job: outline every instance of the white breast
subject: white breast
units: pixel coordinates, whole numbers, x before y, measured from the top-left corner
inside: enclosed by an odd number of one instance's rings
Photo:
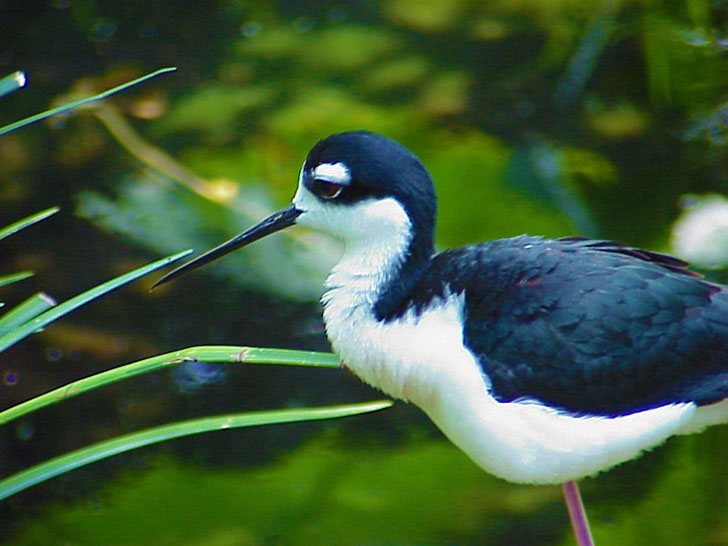
[[[472,354],[463,344],[461,325],[464,299],[461,294],[434,301],[423,313],[408,312],[400,318],[386,323],[378,322],[372,312],[374,295],[381,280],[374,267],[369,274],[363,274],[358,266],[345,258],[333,270],[326,283],[329,289],[324,296],[324,319],[328,336],[335,350],[350,369],[366,382],[393,397],[411,401],[425,411],[446,436],[485,470],[510,481],[529,483],[558,483],[594,474],[627,460],[656,445],[689,424],[696,411],[694,404],[673,405],[615,418],[570,416],[534,402],[500,403],[489,394],[489,384]]]

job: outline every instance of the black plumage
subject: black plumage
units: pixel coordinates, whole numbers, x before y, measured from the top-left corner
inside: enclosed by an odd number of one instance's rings
[[[464,343],[478,358],[493,395],[498,401],[534,400],[573,414],[616,416],[674,403],[691,401],[703,406],[728,397],[728,290],[700,279],[676,258],[607,242],[572,238],[554,240],[524,236],[449,250],[436,256],[404,304],[394,308],[386,319],[395,318],[410,309],[424,308],[433,298],[465,293]]]

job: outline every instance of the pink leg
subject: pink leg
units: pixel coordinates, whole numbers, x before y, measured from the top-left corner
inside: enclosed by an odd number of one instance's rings
[[[571,522],[578,546],[594,546],[594,542],[591,533],[585,510],[581,498],[578,485],[575,479],[562,484],[563,491]]]

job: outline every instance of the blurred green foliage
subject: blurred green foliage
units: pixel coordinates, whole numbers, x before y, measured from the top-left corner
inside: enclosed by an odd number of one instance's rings
[[[238,545],[275,543],[292,544],[447,544],[453,536],[476,533],[488,519],[517,517],[560,505],[558,488],[511,488],[481,471],[449,443],[425,440],[390,451],[346,447],[341,435],[330,434],[312,442],[258,472],[221,469],[197,470],[170,458],[162,457],[149,462],[149,470],[141,479],[121,477],[97,502],[97,517],[89,518],[85,501],[70,507],[57,506],[42,524],[29,524],[12,543],[16,545],[50,543],[89,544],[102,535],[107,544],[223,544]],[[547,537],[553,530],[540,528],[537,520],[527,529],[504,532],[512,540],[541,532]],[[177,516],[182,510],[187,514],[182,520]]]
[[[568,530],[559,487],[511,485],[487,475],[448,442],[416,438],[394,449],[374,444],[365,447],[349,445],[341,433],[331,431],[256,471],[220,468],[201,469],[167,455],[147,459],[144,474],[125,472],[95,497],[50,507],[43,521],[27,521],[8,544],[95,544],[102,536],[105,544],[199,544],[241,546],[273,543],[358,545],[365,544],[430,545],[463,544],[574,544]],[[728,534],[725,497],[713,471],[720,469],[695,457],[696,442],[685,442],[670,454],[669,471],[658,478],[652,490],[637,503],[617,493],[616,502],[591,508],[591,520],[597,545],[640,546],[646,544],[724,544]],[[598,487],[587,487],[587,502],[599,495]],[[725,434],[713,438],[726,440]]]
[[[686,195],[726,194],[726,90],[728,82],[728,5],[704,0],[661,1],[561,0],[315,2],[222,0],[169,3],[138,0],[36,3],[13,0],[0,5],[2,66],[27,72],[30,87],[3,98],[0,125],[48,107],[48,97],[102,90],[159,66],[178,65],[178,73],[96,107],[0,138],[0,225],[45,206],[61,205],[66,215],[53,239],[41,236],[8,253],[10,271],[33,269],[52,293],[67,293],[134,262],[189,247],[202,252],[290,200],[306,151],[316,140],[336,131],[361,128],[387,133],[416,152],[433,173],[440,197],[437,242],[441,248],[521,233],[601,237],[668,252],[671,230]],[[25,543],[64,536],[72,544],[123,543],[139,528],[160,543],[167,532],[183,541],[214,544],[277,543],[329,543],[456,544],[570,544],[558,489],[511,486],[483,475],[444,443],[409,443],[410,435],[429,428],[416,411],[406,407],[374,425],[362,418],[360,427],[388,443],[379,453],[347,448],[342,435],[324,455],[316,446],[294,451],[303,432],[279,431],[176,444],[165,461],[150,456],[148,469],[128,468],[110,482],[89,470],[67,486],[43,486],[0,509],[9,530],[25,527]],[[21,379],[12,386],[0,384],[0,398],[9,405],[81,375],[182,345],[224,342],[326,349],[315,302],[324,273],[338,253],[337,244],[299,228],[260,243],[149,297],[144,290],[101,305],[84,323],[50,328],[0,366],[0,376],[13,372]],[[597,544],[727,544],[725,434],[719,427],[696,438],[673,438],[669,447],[584,484]],[[174,418],[285,403],[338,402],[362,388],[354,379],[260,374],[244,381],[231,374],[223,383],[183,395],[167,377],[63,408],[3,432],[0,462],[8,472],[83,442]],[[286,461],[256,469],[219,469],[218,465],[265,461],[290,448]],[[351,508],[351,498],[373,498],[384,509],[366,512]],[[357,485],[346,471],[364,461],[367,485]],[[145,502],[162,498],[168,512],[159,518]],[[314,504],[321,491],[330,495],[325,511]],[[277,489],[255,486],[275,473]],[[315,473],[317,488],[295,481]],[[342,489],[325,490],[341,474]],[[209,506],[194,495],[201,490],[210,495]],[[709,272],[713,279],[725,278],[725,268]],[[297,503],[299,489],[313,504]],[[209,530],[218,517],[221,533]]]

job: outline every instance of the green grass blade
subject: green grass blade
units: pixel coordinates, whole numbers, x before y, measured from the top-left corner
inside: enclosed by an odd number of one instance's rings
[[[218,430],[255,426],[337,418],[380,410],[391,406],[393,402],[385,400],[354,404],[325,407],[262,411],[202,418],[165,425],[129,434],[95,444],[52,459],[0,481],[0,500],[54,477],[94,462],[141,447],[176,438]]]
[[[47,406],[88,391],[135,376],[177,365],[184,362],[195,361],[222,363],[253,364],[272,364],[338,368],[340,359],[332,353],[232,346],[198,346],[184,349],[152,357],[125,365],[70,383],[0,412],[0,425],[4,424]]]
[[[6,313],[0,319],[0,336],[7,334],[13,329],[31,320],[57,304],[51,297],[43,293],[38,293],[29,298]]]
[[[41,221],[46,218],[56,213],[60,210],[59,207],[52,207],[27,217],[0,230],[0,240],[1,240],[31,225]]]
[[[9,75],[0,79],[0,97],[4,96],[25,86],[26,80],[25,74],[21,71],[17,71]]]
[[[295,350],[285,349],[277,349],[254,347],[227,347],[228,351],[231,348],[239,350],[236,356],[239,362],[244,363],[288,365],[336,368],[340,366],[341,361],[339,357],[333,353]],[[202,351],[202,354],[196,355],[198,360],[205,361],[205,355],[208,349],[225,349],[224,345],[218,347],[210,346],[195,347],[187,350]]]
[[[98,101],[164,73],[175,71],[177,67],[167,67],[156,71],[98,94],[82,99],[70,102],[60,106],[23,119],[8,125],[4,127],[0,128],[0,136],[20,128],[55,115],[67,112],[76,108],[93,102]]]
[[[33,272],[29,271],[20,272],[3,276],[0,276],[0,287],[14,283],[25,279],[33,276]]]
[[[35,318],[1,337],[0,338],[0,353],[19,341],[79,307],[123,285],[131,282],[149,273],[166,266],[170,263],[190,254],[192,250],[187,250],[167,257],[125,274],[115,278],[74,297],[43,313]]]

